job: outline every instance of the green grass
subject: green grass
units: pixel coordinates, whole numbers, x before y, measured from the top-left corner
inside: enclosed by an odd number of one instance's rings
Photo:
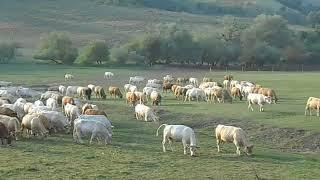
[[[158,125],[157,123],[138,121],[134,119],[133,108],[125,104],[124,100],[114,100],[108,97],[106,101],[93,100],[99,107],[107,112],[115,127],[112,145],[80,145],[74,144],[71,135],[55,134],[43,140],[35,138],[20,140],[12,147],[1,147],[0,156],[3,163],[0,164],[0,176],[6,179],[68,179],[72,178],[107,179],[220,179],[255,179],[255,171],[261,179],[319,179],[320,155],[317,149],[303,149],[303,145],[319,144],[319,139],[303,144],[302,139],[320,133],[320,119],[316,117],[304,117],[304,105],[308,96],[318,96],[319,84],[314,82],[319,72],[309,72],[305,73],[295,72],[231,72],[238,80],[250,80],[275,89],[280,99],[279,104],[265,106],[266,112],[261,113],[256,111],[252,113],[247,111],[247,103],[237,101],[232,104],[213,104],[190,102],[185,103],[177,101],[171,94],[164,94],[163,105],[156,108],[160,115],[161,123],[178,124],[184,124],[194,127],[199,144],[198,157],[191,157],[183,155],[181,142],[174,143],[175,152],[162,153],[161,138],[154,135]],[[33,85],[73,84],[84,85],[91,83],[104,86],[117,85],[121,87],[126,83],[129,76],[136,75],[142,75],[151,78],[160,78],[168,73],[178,76],[193,76],[201,78],[205,75],[221,82],[225,72],[220,71],[210,73],[203,70],[196,70],[178,69],[163,67],[155,67],[151,69],[138,68],[112,68],[75,67],[46,65],[11,65],[0,65],[0,80],[7,80],[18,84]],[[233,144],[223,145],[223,153],[217,154],[213,130],[216,123],[235,124],[245,129],[254,145],[254,157],[235,156],[235,149]],[[65,83],[62,75],[68,71],[74,74],[76,79],[71,83]],[[111,71],[115,73],[115,78],[107,83],[103,78],[104,71]],[[296,145],[302,152],[289,149]],[[301,129],[305,130],[305,134],[300,134]]]

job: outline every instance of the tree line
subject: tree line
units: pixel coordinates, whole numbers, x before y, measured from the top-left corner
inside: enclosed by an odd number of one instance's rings
[[[131,39],[126,43],[119,46],[112,47],[102,40],[89,42],[87,45],[79,50],[73,46],[72,42],[68,36],[62,33],[54,32],[49,34],[48,37],[43,39],[38,50],[33,56],[36,59],[46,60],[64,64],[81,64],[85,65],[100,64],[130,64],[147,65],[151,66],[155,64],[203,64],[213,67],[217,66],[226,67],[231,65],[249,67],[262,67],[266,65],[301,64],[320,64],[320,61],[316,60],[320,57],[320,32],[316,28],[312,31],[294,31],[289,29],[287,21],[280,16],[276,15],[259,15],[254,20],[252,24],[243,24],[236,18],[229,18],[225,20],[223,31],[203,34],[197,34],[187,30],[176,24],[159,24],[143,35]],[[7,62],[13,58],[18,46],[13,44],[0,44],[0,62]]]

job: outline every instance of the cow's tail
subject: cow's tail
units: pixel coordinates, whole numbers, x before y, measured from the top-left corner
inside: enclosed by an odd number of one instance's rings
[[[161,127],[163,126],[167,126],[167,124],[163,124],[159,126],[157,130],[156,135],[157,136],[160,134],[158,133]]]

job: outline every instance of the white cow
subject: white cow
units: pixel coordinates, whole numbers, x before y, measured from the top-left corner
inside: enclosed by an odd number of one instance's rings
[[[206,96],[204,90],[197,88],[191,88],[193,89],[188,89],[186,93],[185,102],[187,101],[187,98],[190,102],[192,98],[196,98],[197,102],[202,99],[202,100],[206,101]]]
[[[248,111],[251,107],[251,111],[253,111],[252,104],[258,104],[260,108],[260,112],[264,111],[263,106],[266,103],[271,104],[272,102],[271,98],[263,95],[262,94],[250,93],[249,94],[247,97],[248,107]]]
[[[64,108],[64,112],[67,117],[69,118],[69,122],[71,122],[71,126],[73,126],[73,123],[75,119],[79,117],[81,113],[80,114],[80,110],[77,106],[67,103],[67,104]]]
[[[134,92],[138,90],[137,86],[131,85],[129,88],[129,92]]]
[[[193,85],[194,86],[198,86],[199,82],[197,78],[195,78],[191,77],[190,79],[189,77],[189,83]]]
[[[70,124],[67,117],[64,116],[62,112],[52,111],[40,110],[42,111],[38,111],[38,114],[40,114],[46,117],[52,125],[55,132],[65,131],[69,128]]]
[[[101,139],[105,141],[105,144],[110,144],[112,140],[112,135],[108,130],[104,123],[98,122],[100,121],[95,121],[79,118],[78,118],[74,121],[74,125],[73,136],[75,142],[83,144],[83,142],[81,138],[82,136],[89,135],[91,136],[90,140],[90,144],[92,144],[92,142],[95,138],[100,142],[99,140]]]
[[[162,84],[151,83],[147,83],[145,87],[150,87],[154,88],[161,89],[162,85]]]
[[[104,78],[107,79],[111,79],[114,75],[114,73],[110,72],[105,72],[104,74]]]
[[[195,156],[196,149],[199,148],[196,143],[196,139],[195,134],[192,128],[182,125],[173,125],[161,124],[157,130],[156,136],[160,135],[159,134],[158,132],[162,126],[166,126],[165,127],[163,131],[163,139],[162,143],[163,147],[163,152],[166,152],[165,144],[168,142],[172,151],[173,151],[172,144],[172,140],[178,141],[182,141],[185,156],[187,154],[187,150],[189,147],[191,156]]]
[[[77,95],[77,88],[78,90],[79,86],[68,86],[66,90],[66,95],[68,96],[72,96],[70,97]]]
[[[135,77],[130,77],[129,80],[129,84],[138,84],[142,83],[145,79],[144,77],[140,76],[133,76]]]
[[[37,100],[34,102],[34,106],[45,106],[43,102],[41,100]]]
[[[65,81],[71,80],[75,78],[74,77],[72,74],[68,74],[68,73],[64,75]]]
[[[145,118],[143,119],[147,122],[150,119],[154,121],[158,121],[159,119],[160,118],[156,116],[154,111],[149,107],[143,104],[137,104],[135,107],[135,115],[137,120],[141,119],[139,118]]]
[[[147,100],[149,100],[151,93],[154,91],[160,92],[159,89],[150,87],[144,87],[143,90],[143,92],[146,96]]]
[[[67,89],[65,86],[61,85],[58,87],[60,93],[63,95],[67,94],[66,93],[66,89]]]
[[[225,142],[234,143],[237,149],[236,152],[239,156],[241,154],[240,149],[242,147],[243,147],[245,152],[247,155],[251,155],[252,153],[253,146],[254,145],[250,144],[245,135],[245,132],[240,128],[232,126],[229,126],[221,125],[220,124],[216,127],[215,132],[217,143],[218,152],[220,152],[220,144]]]
[[[46,106],[52,109],[53,110],[57,109],[59,106],[57,100],[53,98],[49,98],[48,100],[47,98],[46,105]]]
[[[91,89],[92,93],[93,91],[94,93],[95,85],[91,84],[90,83],[87,87]]]
[[[111,133],[111,135],[113,130],[111,129],[115,127],[113,126],[112,126],[111,122],[106,116],[102,115],[81,115],[77,118],[79,119],[94,121],[99,121],[97,122],[103,123],[110,133]]]
[[[40,94],[38,91],[33,90],[29,88],[28,88],[21,87],[17,89],[16,92],[17,96],[22,97],[29,97],[33,98],[41,95]]]

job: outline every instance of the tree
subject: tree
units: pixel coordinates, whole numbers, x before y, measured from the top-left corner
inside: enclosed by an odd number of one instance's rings
[[[155,61],[161,57],[161,41],[160,37],[159,37],[155,35],[147,35],[142,41],[140,46],[141,50],[140,52],[142,53],[141,55],[145,56],[147,59],[149,66],[153,66],[152,65]]]
[[[250,46],[254,46],[256,41],[257,42],[265,42],[269,45],[280,48],[284,48],[292,42],[292,33],[289,29],[288,27],[288,23],[280,16],[276,15],[271,16],[269,15],[259,15],[259,16],[255,18],[254,23],[252,26],[244,31],[241,36],[241,42],[243,46],[244,44],[244,48],[250,48]]]
[[[0,46],[0,62],[1,64],[10,62],[10,61],[16,57],[16,52],[19,47],[17,43],[1,43]]]
[[[128,51],[128,49],[121,47],[117,48],[112,48],[110,51],[111,60],[116,63],[119,64],[125,64],[127,62],[129,54]]]
[[[49,60],[56,62],[54,63],[57,63],[72,64],[76,58],[78,54],[77,49],[73,47],[72,46],[72,42],[65,34],[61,33],[53,32],[48,35],[48,37],[43,40],[37,53],[32,56],[36,59]]]
[[[105,62],[109,60],[109,49],[105,41],[95,41],[91,42],[82,50],[80,54],[76,60],[76,63],[81,64],[91,64],[95,62],[98,64],[102,64],[102,61]]]

